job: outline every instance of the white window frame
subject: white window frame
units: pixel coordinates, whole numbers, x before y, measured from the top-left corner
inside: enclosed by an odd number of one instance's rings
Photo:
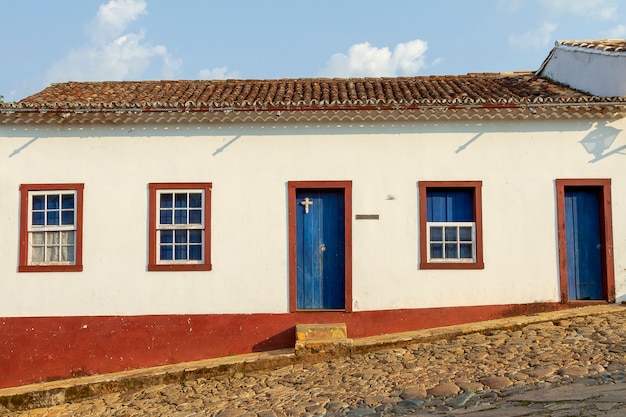
[[[77,251],[78,203],[78,199],[77,190],[71,189],[28,191],[28,222],[27,226],[28,236],[28,265],[36,266],[65,265],[76,265]],[[34,225],[32,221],[33,213],[33,197],[38,196],[44,196],[46,203],[49,195],[59,195],[59,225]],[[74,202],[72,210],[73,212],[73,225],[62,225],[62,195],[73,195]],[[57,246],[60,258],[62,247],[71,247],[73,254],[71,261],[53,260],[46,259],[47,255],[47,248]],[[33,260],[33,250],[34,246],[43,247],[43,261],[37,261]],[[72,232],[72,244],[65,244],[61,242],[61,238],[62,232]],[[49,233],[59,233],[58,243],[51,244],[47,244],[46,239]],[[36,233],[44,233],[44,244],[34,244],[32,236]],[[44,207],[43,213],[45,218],[48,211],[47,207]]]
[[[476,222],[426,222],[426,245],[428,262],[437,263],[476,263]],[[460,243],[470,243],[470,241],[461,241],[457,230],[457,239],[454,241],[445,241],[445,227],[456,227],[457,229],[461,227],[471,227],[471,236],[472,258],[466,258],[457,257],[453,258],[445,258],[445,244],[453,244],[453,243],[457,245],[457,255],[460,256]],[[431,227],[442,227],[444,228],[442,241],[431,241]],[[440,242],[443,246],[442,250],[443,258],[433,258],[431,255],[431,244]]]
[[[156,254],[156,265],[200,265],[206,263],[205,257],[206,233],[205,217],[206,211],[206,194],[204,189],[200,188],[160,188],[156,190],[155,218],[156,220]],[[170,224],[162,224],[160,214],[161,208],[160,203],[162,194],[178,194],[192,194],[201,193],[201,204],[200,223]],[[172,244],[173,255],[171,260],[165,260],[161,259],[161,235],[162,231],[171,231],[175,232],[181,230],[201,230],[201,240],[200,247],[201,259],[197,260],[186,259],[180,260],[175,260],[175,237]],[[189,249],[191,244],[188,239],[186,243],[187,249],[187,258],[189,258]],[[188,219],[190,208],[188,204],[186,208]],[[173,212],[177,208],[173,206],[172,208]],[[187,205],[189,202],[189,197],[187,197]]]

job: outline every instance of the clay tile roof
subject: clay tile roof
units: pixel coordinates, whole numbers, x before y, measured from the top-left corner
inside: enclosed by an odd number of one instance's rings
[[[576,40],[567,40],[557,41],[557,45],[561,45],[580,48],[591,49],[602,51],[611,52],[626,52],[626,39],[602,39],[598,40],[588,40],[584,41]]]
[[[265,108],[280,107],[294,109],[317,108],[334,109],[385,106],[397,107],[427,105],[465,105],[489,103],[524,103],[540,101],[575,101],[589,97],[585,94],[541,78],[530,72],[513,73],[485,73],[454,76],[433,76],[386,78],[337,79],[311,78],[267,80],[212,80],[73,82],[55,84],[14,104],[22,108],[72,109],[83,108],[127,109],[132,108],[189,109]]]

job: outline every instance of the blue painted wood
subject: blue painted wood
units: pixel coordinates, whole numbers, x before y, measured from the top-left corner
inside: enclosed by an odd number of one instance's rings
[[[427,222],[469,222],[474,221],[474,216],[473,191],[469,189],[433,189],[427,191]]]
[[[600,210],[600,197],[598,191],[592,188],[575,187],[577,188],[565,188],[565,211],[566,247],[568,282],[568,298],[574,300],[598,300],[603,298],[602,285],[602,264]]]
[[[296,253],[297,273],[296,288],[298,309],[345,309],[345,223],[344,198],[342,190],[328,189],[298,189],[296,193]],[[300,204],[307,197],[313,204],[309,205],[308,214],[304,206]]]

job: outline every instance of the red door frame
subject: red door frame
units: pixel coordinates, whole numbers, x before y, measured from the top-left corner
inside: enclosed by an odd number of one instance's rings
[[[565,187],[595,187],[599,189],[600,199],[600,214],[602,249],[602,275],[603,298],[610,303],[615,302],[614,256],[613,251],[612,218],[611,187],[611,179],[556,179],[558,239],[559,262],[560,295],[562,303],[569,303],[566,246],[565,201]]]
[[[352,202],[352,181],[289,181],[287,185],[288,187],[288,228],[289,250],[289,306],[290,312],[297,312],[297,295],[296,284],[297,280],[296,249],[296,189],[342,189],[344,193],[345,205],[344,203],[345,225],[345,312],[352,312]]]

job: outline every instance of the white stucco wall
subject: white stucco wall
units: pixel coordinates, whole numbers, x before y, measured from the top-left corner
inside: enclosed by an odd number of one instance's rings
[[[123,126],[78,126],[0,127],[0,316],[256,313],[283,313],[288,311],[287,181],[320,180],[351,180],[353,184],[353,307],[355,311],[396,308],[413,308],[558,301],[558,260],[555,191],[555,178],[611,178],[616,288],[618,300],[626,299],[626,184],[625,172],[626,120],[604,123],[571,120],[562,122],[534,121],[510,121],[475,124],[441,123],[285,126],[255,128],[247,125]],[[482,180],[485,270],[419,270],[417,184],[420,180]],[[19,211],[19,186],[23,183],[61,183],[84,182],[84,217],[83,272],[18,273]],[[212,272],[147,272],[148,182],[212,182]],[[379,214],[380,220],[354,220],[355,214]]]
[[[582,49],[566,46],[558,46],[553,51],[541,72],[543,76],[571,87],[601,97],[614,97],[626,95],[626,52],[608,52],[591,49]]]

